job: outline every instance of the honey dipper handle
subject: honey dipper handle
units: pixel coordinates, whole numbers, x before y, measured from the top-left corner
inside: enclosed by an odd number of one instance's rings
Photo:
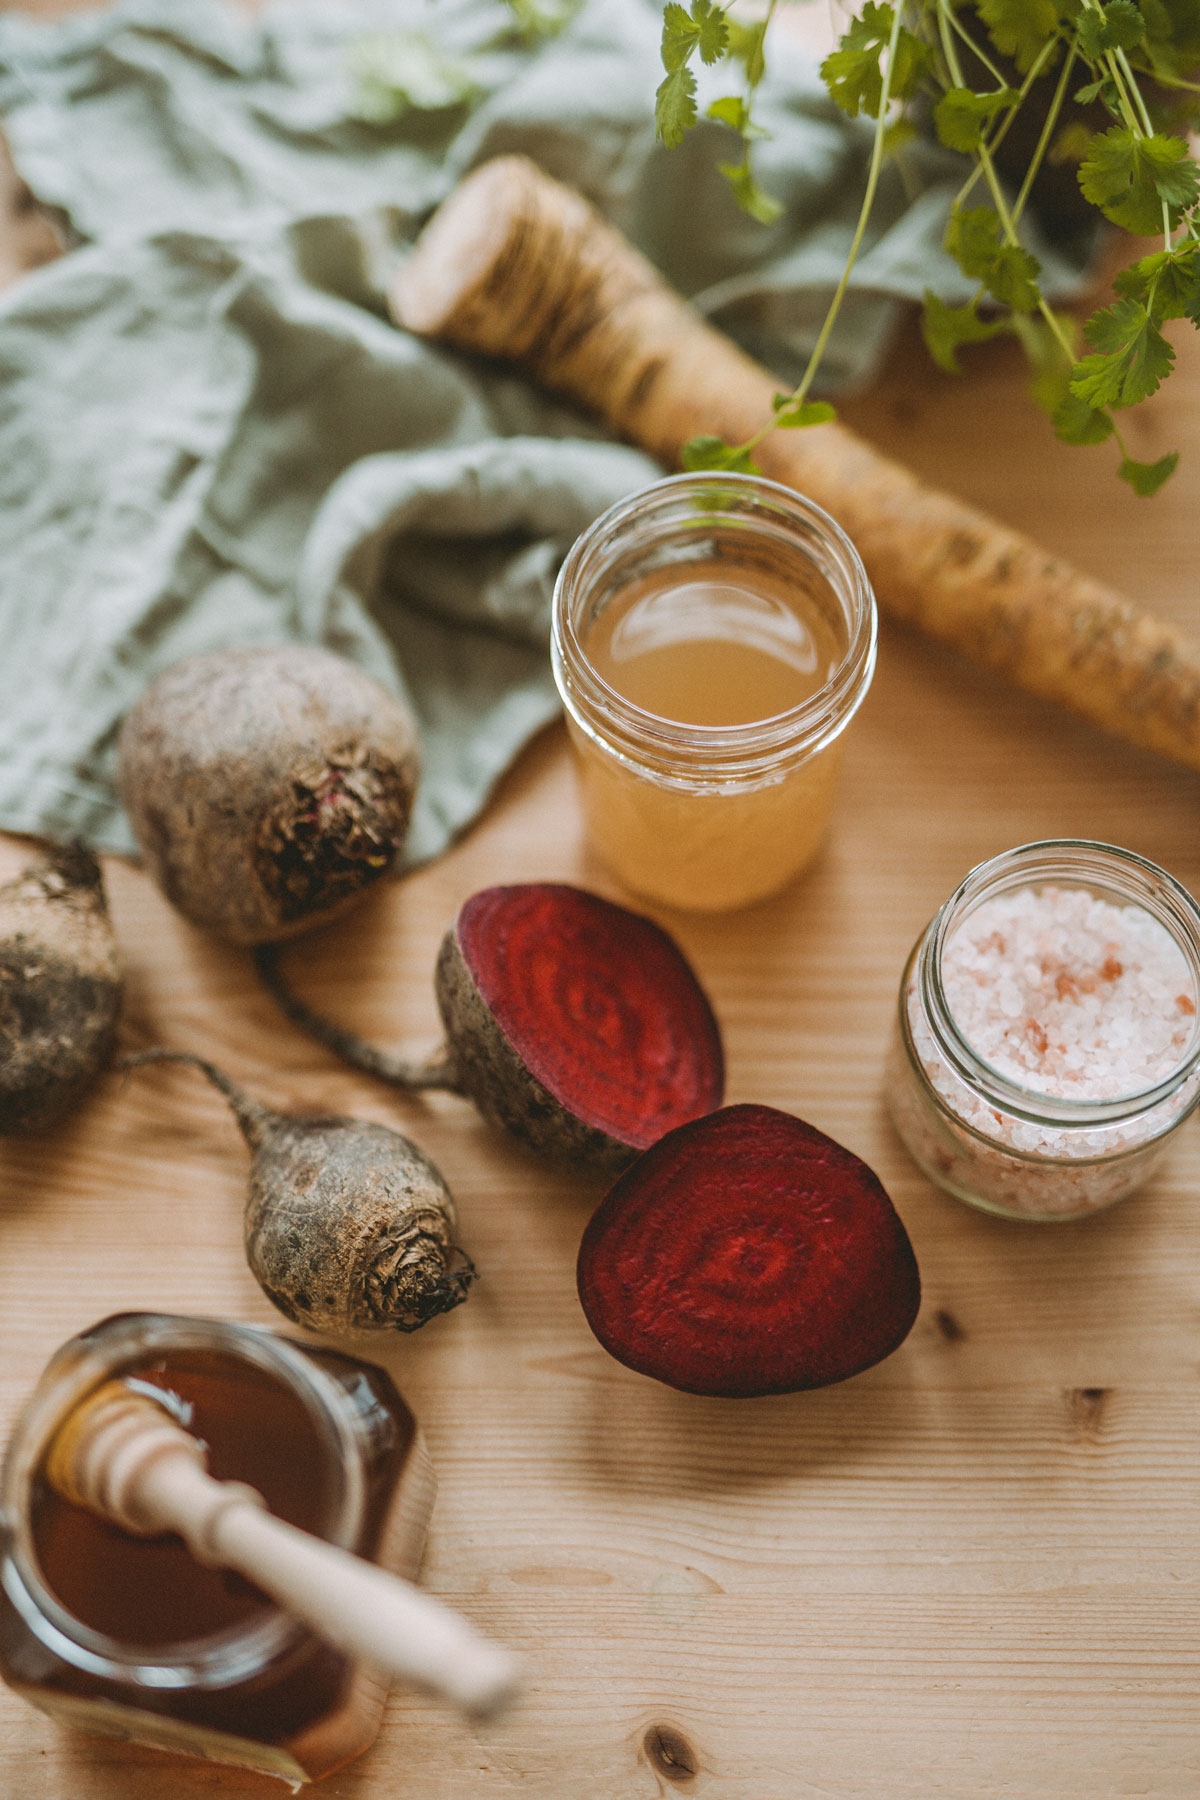
[[[510,1653],[486,1639],[468,1621],[426,1593],[382,1569],[278,1519],[266,1511],[260,1495],[240,1483],[215,1481],[199,1464],[184,1433],[175,1452],[160,1448],[139,1470],[128,1504],[143,1528],[178,1531],[199,1561],[240,1572],[330,1643],[376,1669],[432,1689],[477,1717],[496,1711],[513,1696],[517,1665]]]
[[[392,315],[406,328],[463,349],[516,360],[546,385],[593,409],[614,429],[670,465],[693,435],[714,434],[732,443],[746,442],[770,417],[775,384],[768,372],[700,317],[582,197],[549,178],[525,157],[503,156],[474,169],[434,215],[399,274],[392,296]],[[815,499],[846,530],[861,554],[882,609],[955,647],[980,665],[1126,739],[1200,770],[1200,648],[1173,628],[974,507],[929,487],[836,422],[807,429],[774,431],[755,452],[762,473]]]

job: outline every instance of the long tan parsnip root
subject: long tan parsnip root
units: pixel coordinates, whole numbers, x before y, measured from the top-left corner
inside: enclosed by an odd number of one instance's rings
[[[688,438],[703,433],[744,442],[769,418],[777,384],[766,371],[700,318],[582,197],[549,178],[524,157],[501,157],[474,170],[434,215],[395,285],[392,311],[400,325],[457,347],[520,362],[540,383],[586,405],[617,432],[672,465]],[[762,473],[809,496],[833,515],[857,544],[885,613],[920,628],[1033,694],[1051,700],[1131,743],[1200,769],[1200,649],[1173,628],[975,508],[922,483],[836,423],[771,434],[754,453]]]

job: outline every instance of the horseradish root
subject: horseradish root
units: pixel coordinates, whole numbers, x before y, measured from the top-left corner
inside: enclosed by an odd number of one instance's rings
[[[683,1391],[717,1396],[746,1397],[815,1388],[844,1380],[880,1361],[900,1345],[916,1318],[920,1297],[919,1271],[906,1231],[878,1179],[859,1158],[799,1119],[763,1105],[737,1105],[711,1114],[668,1134],[625,1171],[604,1199],[585,1229],[578,1260],[578,1290],[588,1323],[603,1346],[622,1364]]]
[[[122,1060],[123,1069],[158,1062],[177,1062],[200,1070],[227,1099],[252,1155],[250,1186],[244,1221],[246,1260],[268,1299],[292,1321],[321,1332],[414,1330],[464,1301],[476,1271],[452,1239],[457,1221],[452,1197],[435,1165],[408,1139],[382,1125],[347,1117],[280,1114],[258,1103],[212,1063],[189,1053],[156,1048]]]
[[[34,1132],[51,1126],[68,1113],[111,1057],[122,993],[120,965],[96,857],[79,846],[53,849],[45,860],[0,889],[0,1133]]]
[[[721,1040],[709,1003],[677,945],[652,921],[571,885],[538,883],[488,888],[467,899],[441,945],[434,981],[447,1041],[444,1052],[427,1064],[408,1062],[364,1043],[302,1005],[284,984],[272,950],[258,952],[258,966],[270,990],[290,1018],[353,1064],[404,1088],[446,1088],[471,1098],[482,1114],[544,1155],[609,1171],[618,1170],[665,1132],[721,1105],[724,1076]]]
[[[401,273],[393,295],[393,313],[401,325],[464,349],[519,360],[537,379],[597,412],[609,426],[671,465],[696,433],[744,443],[770,418],[777,382],[666,287],[658,273],[581,198],[520,157],[507,156],[474,170],[436,214]],[[1122,738],[1200,769],[1200,650],[1173,629],[978,510],[928,487],[834,422],[807,429],[775,431],[755,451],[763,474],[802,492],[829,511],[855,542],[884,611],[922,629],[1033,694],[1057,703]]]
[[[176,664],[157,678],[125,720],[119,737],[119,778],[122,799],[149,872],[165,894],[190,920],[230,943],[252,944],[286,937],[345,908],[388,869],[407,831],[418,774],[417,732],[408,711],[371,678],[331,652],[309,645],[215,653]]]

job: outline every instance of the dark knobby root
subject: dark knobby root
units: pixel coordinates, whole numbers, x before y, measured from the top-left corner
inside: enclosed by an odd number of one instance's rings
[[[192,921],[231,943],[252,944],[284,938],[343,909],[389,868],[407,831],[420,767],[416,730],[408,710],[363,672],[332,653],[310,645],[214,653],[180,663],[159,676],[123,723],[118,744],[121,796],[149,871],[168,898]]]
[[[157,1049],[124,1059],[122,1068],[165,1060],[199,1068],[227,1098],[253,1156],[245,1221],[245,1246],[249,1265],[270,1301],[290,1319],[316,1331],[335,1333],[384,1330],[412,1331],[465,1300],[476,1271],[451,1238],[457,1224],[453,1200],[436,1166],[408,1139],[382,1125],[345,1117],[305,1117],[278,1113],[259,1104],[211,1063],[188,1053]]]
[[[260,973],[288,1016],[354,1065],[407,1088],[445,1087],[467,1095],[483,1115],[547,1156],[613,1173],[668,1131],[721,1105],[724,1077],[722,1045],[712,1010],[689,965],[671,938],[649,919],[570,885],[540,883],[489,888],[464,903],[440,950],[434,984],[448,1044],[442,1056],[425,1065],[410,1063],[366,1043],[308,1010],[286,989],[271,951],[258,954]]]
[[[70,1111],[111,1057],[122,994],[120,963],[96,857],[80,846],[52,850],[46,859],[0,889],[0,1133],[35,1132],[54,1125]]]
[[[917,1316],[921,1292],[918,1266],[907,1233],[879,1181],[861,1160],[803,1121],[764,1105],[739,1105],[721,1110],[671,1133],[642,1156],[613,1186],[585,1229],[578,1261],[578,1287],[586,1318],[601,1343],[620,1363],[686,1392],[744,1398],[814,1388],[845,1380],[883,1359],[901,1344]]]

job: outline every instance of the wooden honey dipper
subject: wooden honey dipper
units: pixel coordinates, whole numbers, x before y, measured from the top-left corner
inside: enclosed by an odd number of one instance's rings
[[[614,430],[671,465],[694,434],[745,443],[770,417],[778,382],[667,287],[655,269],[578,194],[550,179],[525,157],[505,156],[479,166],[447,199],[424,230],[394,287],[390,306],[398,324],[459,348],[518,361],[545,385],[592,409]],[[1172,628],[979,510],[931,488],[835,422],[773,433],[754,452],[763,474],[810,497],[832,514],[856,543],[884,611],[925,631],[1032,693],[1059,704],[1124,739],[1200,770],[1200,648]]]
[[[467,1620],[411,1584],[266,1512],[262,1495],[244,1483],[214,1480],[205,1469],[205,1445],[182,1427],[147,1392],[115,1379],[101,1386],[72,1411],[55,1436],[45,1463],[46,1478],[61,1496],[137,1537],[175,1531],[202,1565],[237,1571],[333,1645],[385,1675],[406,1678],[438,1693],[474,1717],[490,1716],[508,1703],[516,1689],[517,1665],[511,1653],[485,1639]]]

